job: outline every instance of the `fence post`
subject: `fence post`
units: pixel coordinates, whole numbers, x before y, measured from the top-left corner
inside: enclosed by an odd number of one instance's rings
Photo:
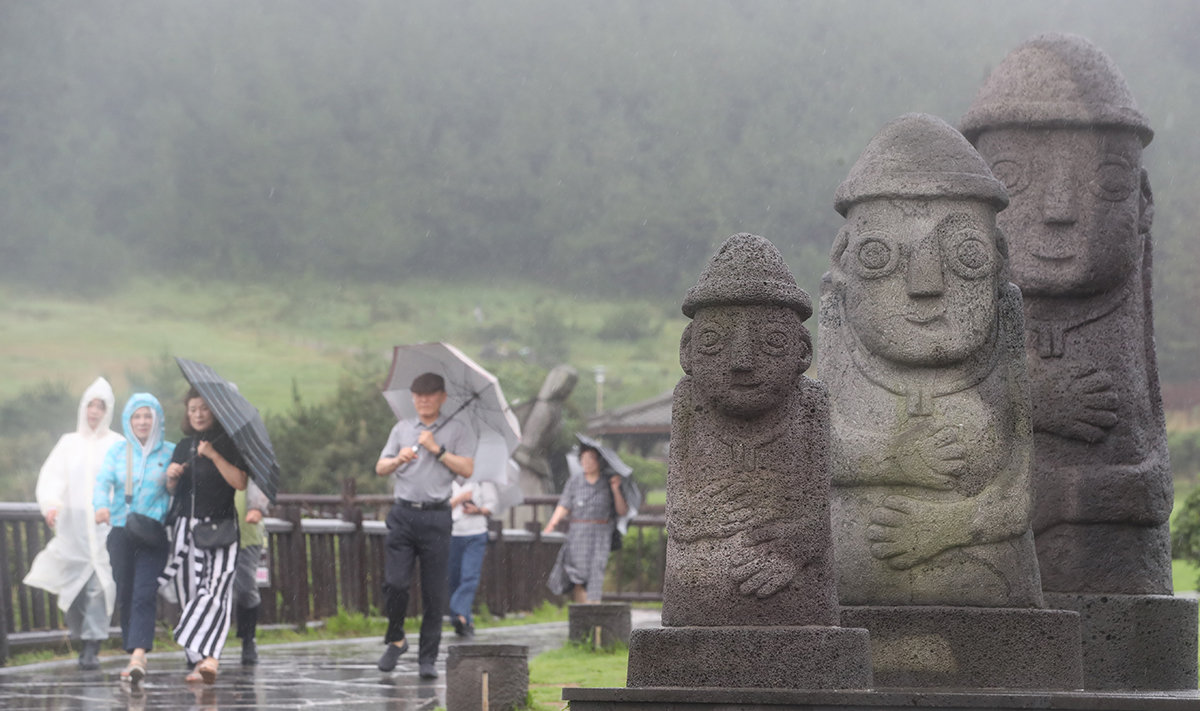
[[[301,507],[290,505],[285,508],[285,520],[292,524],[292,529],[288,537],[287,549],[290,560],[289,571],[293,584],[289,592],[291,597],[288,613],[297,629],[303,631],[306,627],[309,614],[309,570],[306,539],[302,529]]]
[[[356,480],[348,477],[343,480],[342,494],[343,498],[342,520],[353,524],[355,528],[353,533],[339,537],[339,555],[341,570],[342,600],[346,609],[366,615],[369,611],[369,603],[365,584],[368,579],[366,567],[366,543],[363,528],[363,510],[356,502]]]

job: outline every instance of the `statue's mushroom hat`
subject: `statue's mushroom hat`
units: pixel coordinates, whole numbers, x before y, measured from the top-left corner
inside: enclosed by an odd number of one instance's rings
[[[908,199],[969,198],[991,203],[998,211],[1005,208],[1009,201],[1006,189],[993,175],[986,162],[959,132],[940,118],[928,114],[910,113],[899,117],[885,125],[870,142],[835,193],[835,209],[844,217],[852,205],[868,200],[904,198]]]
[[[1032,38],[1007,55],[989,76],[960,123],[963,134],[973,142],[984,130],[1008,127],[1112,127],[1133,130],[1140,138],[1144,146],[1154,138],[1147,118],[1141,113],[1123,76],[1109,56],[1086,38],[1066,33],[1046,33]]]
[[[766,238],[746,233],[730,236],[711,258],[695,284],[687,293],[681,309],[691,319],[698,309],[707,306],[748,305],[775,305],[787,307],[798,313],[802,321],[812,315],[812,307],[809,295],[800,288],[778,249]]]

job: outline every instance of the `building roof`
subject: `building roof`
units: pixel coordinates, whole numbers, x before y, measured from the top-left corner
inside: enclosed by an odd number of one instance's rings
[[[587,434],[594,436],[621,434],[670,434],[673,392],[668,392],[663,395],[599,414],[588,419],[586,425]]]

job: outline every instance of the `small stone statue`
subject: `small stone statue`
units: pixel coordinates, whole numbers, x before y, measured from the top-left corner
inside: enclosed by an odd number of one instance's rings
[[[992,73],[963,120],[964,131],[1008,187],[1014,204],[999,219],[1010,240],[1013,279],[1023,291],[1034,407],[1035,453],[1035,528],[1045,590],[1169,594],[1172,590],[1168,522],[1173,495],[1154,351],[1150,290],[1150,229],[1154,204],[1141,152],[1154,135],[1117,68],[1103,52],[1082,37],[1052,33],[1032,39],[1010,54]]]
[[[1034,532],[1047,605],[1081,613],[1085,686],[1092,689],[1195,689],[1197,681],[1197,603],[1172,596],[1169,520],[1173,490],[1153,341],[1151,273],[1153,198],[1141,154],[1154,135],[1117,67],[1105,53],[1083,37],[1053,33],[1035,37],[1008,54],[986,81],[962,121],[963,131],[1007,186],[1013,203],[998,219],[1010,241],[1012,278],[1024,292],[1025,343],[1032,385]]]
[[[679,358],[686,374],[674,391],[666,513],[668,533],[661,628],[632,631],[627,682],[630,687],[698,687],[816,689],[864,689],[873,685],[867,630],[839,627],[828,501],[829,399],[823,386],[803,375],[813,357],[810,337],[802,322],[813,313],[809,296],[799,288],[775,246],[761,237],[740,233],[729,238],[714,255],[683,303],[683,313],[693,319],[682,335]]]
[[[742,233],[728,238],[684,300],[683,312],[694,319],[681,336],[680,359],[686,375],[675,388],[667,505],[669,525],[663,616],[665,625],[832,625],[838,622],[829,528],[827,447],[828,397],[822,385],[802,375],[812,361],[811,339],[802,322],[813,313],[808,295],[799,288],[775,246],[761,237]]]
[[[959,132],[936,117],[910,113],[883,127],[838,189],[835,208],[848,218],[835,243],[822,306],[820,373],[834,397],[833,452],[834,520],[842,604],[928,604],[1041,607],[1042,601],[1029,518],[1029,468],[1031,443],[1019,292],[1005,278],[1005,244],[995,216],[1008,203],[1005,189]]]

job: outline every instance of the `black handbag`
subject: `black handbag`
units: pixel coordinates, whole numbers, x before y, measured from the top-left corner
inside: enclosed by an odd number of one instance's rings
[[[623,545],[623,535],[620,530],[615,527],[614,528],[611,535],[610,547],[610,551],[616,551],[621,549]]]
[[[126,533],[142,546],[153,548],[166,547],[169,543],[167,531],[164,525],[155,519],[144,515],[132,512],[131,508],[133,487],[132,486],[132,445],[127,444],[127,470],[124,494],[127,510],[125,528]]]
[[[239,539],[240,532],[236,518],[231,518],[203,521],[195,521],[196,479],[193,475],[191,486],[191,507],[190,518],[194,522],[192,530],[192,542],[196,547],[208,550],[225,548],[231,545]],[[196,443],[193,439],[191,465],[194,474],[195,470]]]
[[[236,519],[228,518],[222,519],[196,522],[192,531],[193,540],[196,546],[203,549],[216,549],[228,547],[239,539],[239,527]]]

